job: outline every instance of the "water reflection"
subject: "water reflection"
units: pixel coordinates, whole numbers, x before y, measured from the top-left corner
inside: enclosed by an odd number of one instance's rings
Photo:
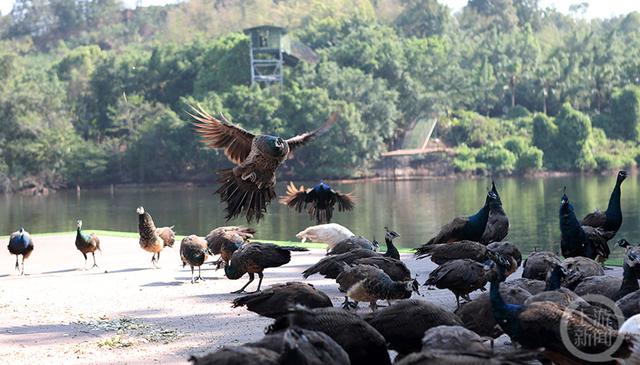
[[[61,191],[46,197],[29,197],[18,195],[4,195],[0,197],[0,232],[9,233],[22,224],[32,232],[74,231],[76,219],[82,218],[86,228],[136,232],[137,226],[135,208],[143,204],[159,225],[175,224],[178,234],[205,234],[214,227],[225,224],[224,213],[212,186],[195,188],[180,187],[162,188],[116,188],[113,192],[109,189],[85,190],[78,196],[75,191]],[[472,214],[480,208],[490,182],[486,179],[459,179],[455,180],[380,181],[333,184],[334,188],[344,191],[354,191],[357,198],[356,209],[350,214],[335,212],[334,221],[348,227],[353,231],[371,238],[383,239],[383,226],[388,225],[400,233],[399,244],[405,247],[413,247],[424,242],[455,216]],[[542,178],[511,178],[498,180],[497,185],[511,224],[509,239],[528,251],[534,248],[557,250],[559,241],[558,212],[563,186],[567,185],[567,192],[580,218],[597,207],[605,209],[616,178],[612,176],[573,176]],[[282,240],[295,239],[294,234],[312,224],[307,215],[295,213],[276,202],[269,207],[270,212],[257,227],[259,236]],[[629,177],[622,186],[624,223],[617,237],[625,237],[635,243],[640,241],[640,209],[636,203],[639,192],[637,177]],[[284,193],[285,183],[281,182],[277,189],[279,194]],[[235,220],[231,224],[243,224],[243,220]],[[615,250],[615,256],[619,256],[621,251]]]

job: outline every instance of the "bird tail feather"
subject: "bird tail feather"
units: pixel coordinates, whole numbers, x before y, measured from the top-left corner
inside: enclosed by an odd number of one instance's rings
[[[243,213],[246,216],[248,223],[255,219],[257,223],[264,215],[270,202],[276,195],[273,187],[258,189],[256,185],[251,182],[245,181],[235,176],[232,169],[224,169],[219,171],[220,177],[218,181],[221,185],[216,191],[220,196],[222,201],[226,202],[227,206],[225,209],[226,213],[226,220],[228,221]]]

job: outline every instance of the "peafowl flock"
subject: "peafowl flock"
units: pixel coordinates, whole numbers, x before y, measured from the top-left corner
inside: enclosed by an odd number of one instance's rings
[[[258,223],[267,210],[267,206],[276,195],[274,188],[277,168],[299,148],[308,143],[316,137],[328,131],[338,118],[338,112],[333,112],[321,128],[287,139],[269,135],[256,135],[230,123],[222,116],[222,121],[210,115],[200,107],[192,107],[194,114],[190,114],[195,120],[194,124],[196,131],[200,135],[207,146],[214,149],[223,148],[228,159],[237,165],[233,168],[220,170],[218,182],[222,185],[216,191],[226,205],[226,219],[231,220],[242,213],[250,223],[254,218]]]
[[[292,181],[287,188],[287,195],[281,197],[280,202],[296,210],[299,214],[303,209],[308,211],[311,218],[316,220],[316,224],[321,224],[330,223],[333,215],[334,206],[338,204],[338,211],[351,211],[354,207],[354,199],[352,193],[342,193],[333,189],[322,181],[312,188],[307,189],[303,186],[296,188]]]
[[[75,242],[76,248],[83,254],[85,261],[85,268],[86,266],[87,258],[87,254],[91,252],[93,259],[93,267],[98,267],[95,256],[95,251],[101,251],[100,246],[100,241],[98,237],[94,234],[86,234],[81,231],[82,227],[82,220],[77,220],[77,232]]]
[[[15,270],[20,271],[20,275],[24,275],[24,268],[25,260],[30,256],[34,249],[33,241],[29,233],[22,227],[17,231],[10,234],[9,243],[7,247],[10,253],[11,254],[16,256]],[[20,269],[20,267],[18,259],[21,254],[22,256],[22,265]]]
[[[505,302],[500,292],[500,283],[504,278],[504,269],[500,264],[496,265],[497,273],[490,281],[490,296],[493,314],[500,327],[509,335],[511,339],[527,349],[537,349],[544,348],[544,356],[558,364],[571,363],[583,363],[583,359],[577,358],[574,351],[569,350],[561,332],[561,321],[565,321],[567,330],[565,334],[576,348],[583,353],[601,353],[610,349],[612,344],[619,336],[617,331],[594,321],[582,313],[552,302],[545,301],[526,304],[514,304]],[[626,358],[630,355],[632,343],[630,338],[623,335],[620,341],[620,345],[611,356],[617,358]],[[586,333],[591,334],[589,341],[580,341],[579,336]]]

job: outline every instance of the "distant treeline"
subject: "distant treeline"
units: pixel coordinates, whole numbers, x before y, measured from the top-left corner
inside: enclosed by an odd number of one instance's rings
[[[571,16],[540,7],[537,0],[473,0],[457,15],[435,0],[364,0],[352,2],[317,0],[192,0],[176,5],[126,10],[117,0],[17,0],[12,12],[0,18],[0,190],[9,191],[35,186],[62,187],[76,184],[135,183],[212,179],[214,169],[228,164],[220,152],[204,149],[193,132],[187,112],[189,104],[198,103],[211,112],[222,113],[248,130],[289,136],[317,127],[337,108],[343,109],[340,121],[333,129],[286,164],[284,174],[301,178],[366,176],[382,152],[397,144],[417,121],[435,115],[440,116],[436,135],[457,152],[450,162],[457,171],[469,173],[526,173],[542,169],[590,171],[635,166],[640,159],[640,24],[640,13],[604,20],[583,20],[579,6]],[[239,30],[265,22],[289,27],[291,33],[318,53],[321,61],[314,65],[302,62],[294,68],[287,68],[283,88],[250,87],[248,54],[249,40]]]

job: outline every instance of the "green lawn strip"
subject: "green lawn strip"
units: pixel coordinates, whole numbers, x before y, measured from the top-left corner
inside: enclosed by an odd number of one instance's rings
[[[283,246],[288,246],[301,247],[311,249],[326,249],[326,244],[309,242],[302,243],[297,241],[285,241],[264,239],[258,238],[254,238],[254,241],[261,242],[268,242]],[[84,230],[89,233],[94,233],[99,236],[129,238],[137,238],[139,237],[137,232],[127,232],[103,230]],[[75,231],[69,231],[67,232],[37,233],[31,235],[34,237],[72,235],[76,233]],[[606,264],[610,266],[622,266],[623,262],[623,258],[611,258],[607,260]],[[404,253],[412,253],[416,250],[413,248],[398,248],[399,252]],[[4,241],[8,240],[9,236],[0,236],[0,240]],[[176,236],[176,241],[180,241],[186,236]],[[380,251],[384,252],[387,248],[384,246],[380,246]],[[523,261],[526,259],[528,255],[523,255]]]

